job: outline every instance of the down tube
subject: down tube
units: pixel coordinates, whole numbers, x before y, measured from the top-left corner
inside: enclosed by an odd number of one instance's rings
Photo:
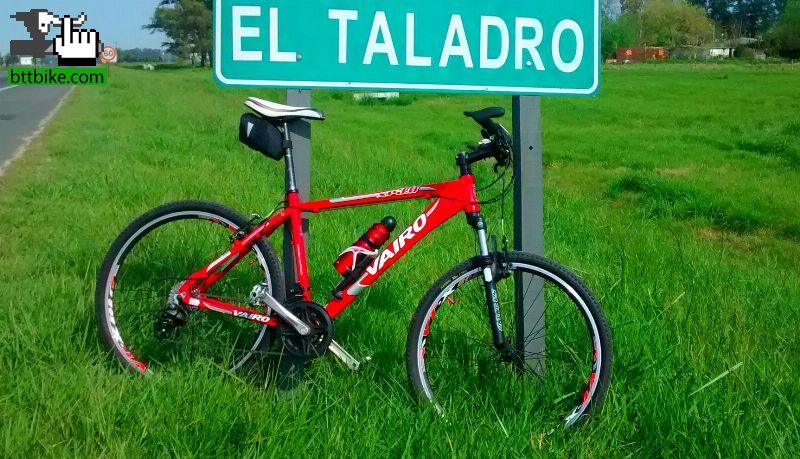
[[[332,298],[326,306],[326,310],[333,319],[351,304],[360,293],[374,282],[397,261],[436,228],[464,209],[463,203],[445,198],[440,198],[432,202],[419,217],[415,219],[411,226],[402,231],[380,254],[361,277],[344,291],[341,299]]]

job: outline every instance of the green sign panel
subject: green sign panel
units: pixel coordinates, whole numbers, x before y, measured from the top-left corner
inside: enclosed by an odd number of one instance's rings
[[[323,88],[452,92],[487,92],[517,94],[592,95],[599,87],[599,0],[450,0],[215,0],[215,78],[219,84],[227,86],[256,86],[294,88]]]

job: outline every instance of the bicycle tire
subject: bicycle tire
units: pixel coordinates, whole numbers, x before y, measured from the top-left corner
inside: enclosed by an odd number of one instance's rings
[[[205,201],[187,200],[164,204],[141,215],[128,225],[112,244],[101,266],[97,279],[95,301],[96,317],[100,334],[105,347],[125,367],[140,373],[149,373],[149,365],[135,355],[118,326],[118,305],[115,301],[115,289],[120,288],[116,277],[121,271],[121,266],[142,241],[150,234],[176,222],[191,220],[202,220],[224,228],[228,236],[248,224],[248,219],[238,212],[221,204]],[[279,261],[269,241],[261,237],[254,245],[250,253],[254,254],[272,296],[282,302],[285,298],[285,284]],[[230,370],[239,370],[259,360],[251,357],[266,352],[274,340],[274,333],[266,326],[260,326],[253,344],[244,355],[231,363]],[[222,315],[199,309],[191,314]],[[242,320],[227,316],[226,320],[242,325]],[[207,258],[202,263],[207,263],[214,258]],[[127,330],[129,334],[139,330]],[[200,269],[201,264],[192,269]],[[192,247],[180,247],[187,250]]]
[[[431,403],[441,415],[448,411],[444,405],[458,406],[461,401],[467,400],[466,408],[475,411],[481,403],[492,403],[490,394],[479,394],[482,384],[487,388],[495,384],[486,377],[488,365],[493,362],[492,352],[484,350],[484,345],[490,346],[495,353],[484,296],[459,293],[471,280],[478,290],[483,288],[482,265],[479,257],[474,257],[454,267],[435,282],[420,302],[411,323],[406,346],[407,372],[412,389],[422,401]],[[550,350],[562,336],[575,333],[565,328],[564,319],[551,322],[548,307],[555,309],[561,303],[556,293],[562,292],[572,303],[578,313],[573,321],[580,328],[582,318],[594,355],[576,358],[591,368],[582,394],[578,393],[578,406],[559,414],[565,426],[579,424],[600,407],[610,385],[612,375],[613,349],[610,328],[598,302],[592,293],[578,277],[554,261],[537,255],[519,252],[492,254],[514,273],[504,278],[516,278],[516,273],[531,278],[523,296],[523,302],[534,278],[541,278],[541,290],[532,301],[542,296],[545,300],[542,330],[547,329],[547,333],[540,333],[536,327],[518,342],[516,325],[505,329],[506,338],[515,343],[516,361],[514,371],[499,370],[494,377],[508,376],[509,382],[496,384],[500,388],[498,396],[508,396],[512,401],[537,400],[526,395],[512,396],[503,391],[519,388],[523,393],[548,394],[546,377],[559,378],[568,365],[560,362],[551,364],[554,355],[561,355],[558,349]],[[449,355],[455,363],[436,364],[443,368],[431,381],[432,361],[445,360]],[[516,406],[507,411],[513,415],[529,416],[534,410]],[[519,377],[521,366],[523,375],[534,371],[539,384],[525,384],[525,379]],[[471,299],[482,304],[483,310],[467,318],[466,311],[477,311],[467,303]],[[442,304],[452,319],[445,325],[436,325],[442,318]],[[528,352],[525,345],[542,344],[544,352]],[[438,394],[436,385],[453,388],[454,393]],[[519,323],[515,308],[513,314],[503,313],[503,323],[512,318]],[[545,402],[541,406],[569,406],[570,401],[565,398],[561,404]],[[471,325],[463,333],[457,332],[460,322]],[[542,294],[549,282],[556,292]],[[432,337],[439,333],[438,344],[432,349]],[[532,368],[529,359],[543,365],[538,369]],[[575,348],[584,341],[579,330]],[[501,300],[502,308],[509,309],[512,303]],[[495,276],[499,292],[504,281]],[[503,409],[493,405],[487,407],[499,412]],[[483,321],[484,329],[475,328]],[[575,381],[578,391],[582,381]],[[567,303],[564,309],[568,311],[571,307]]]

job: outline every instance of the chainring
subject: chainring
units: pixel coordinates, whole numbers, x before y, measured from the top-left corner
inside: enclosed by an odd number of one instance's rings
[[[300,302],[287,305],[287,309],[312,329],[307,336],[300,335],[289,323],[280,318],[281,341],[285,350],[295,356],[307,359],[312,359],[323,355],[329,347],[333,338],[333,324],[331,318],[322,306],[312,302]]]

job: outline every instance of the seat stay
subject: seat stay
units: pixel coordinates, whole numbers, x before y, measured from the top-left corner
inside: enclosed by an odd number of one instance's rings
[[[284,223],[289,220],[294,212],[290,209],[285,209],[257,226],[242,237],[233,240],[230,248],[223,254],[189,276],[185,282],[180,286],[177,292],[184,296],[184,303],[196,306],[193,295],[197,292],[204,293],[238,264],[256,242],[258,238],[263,237],[267,238]]]

